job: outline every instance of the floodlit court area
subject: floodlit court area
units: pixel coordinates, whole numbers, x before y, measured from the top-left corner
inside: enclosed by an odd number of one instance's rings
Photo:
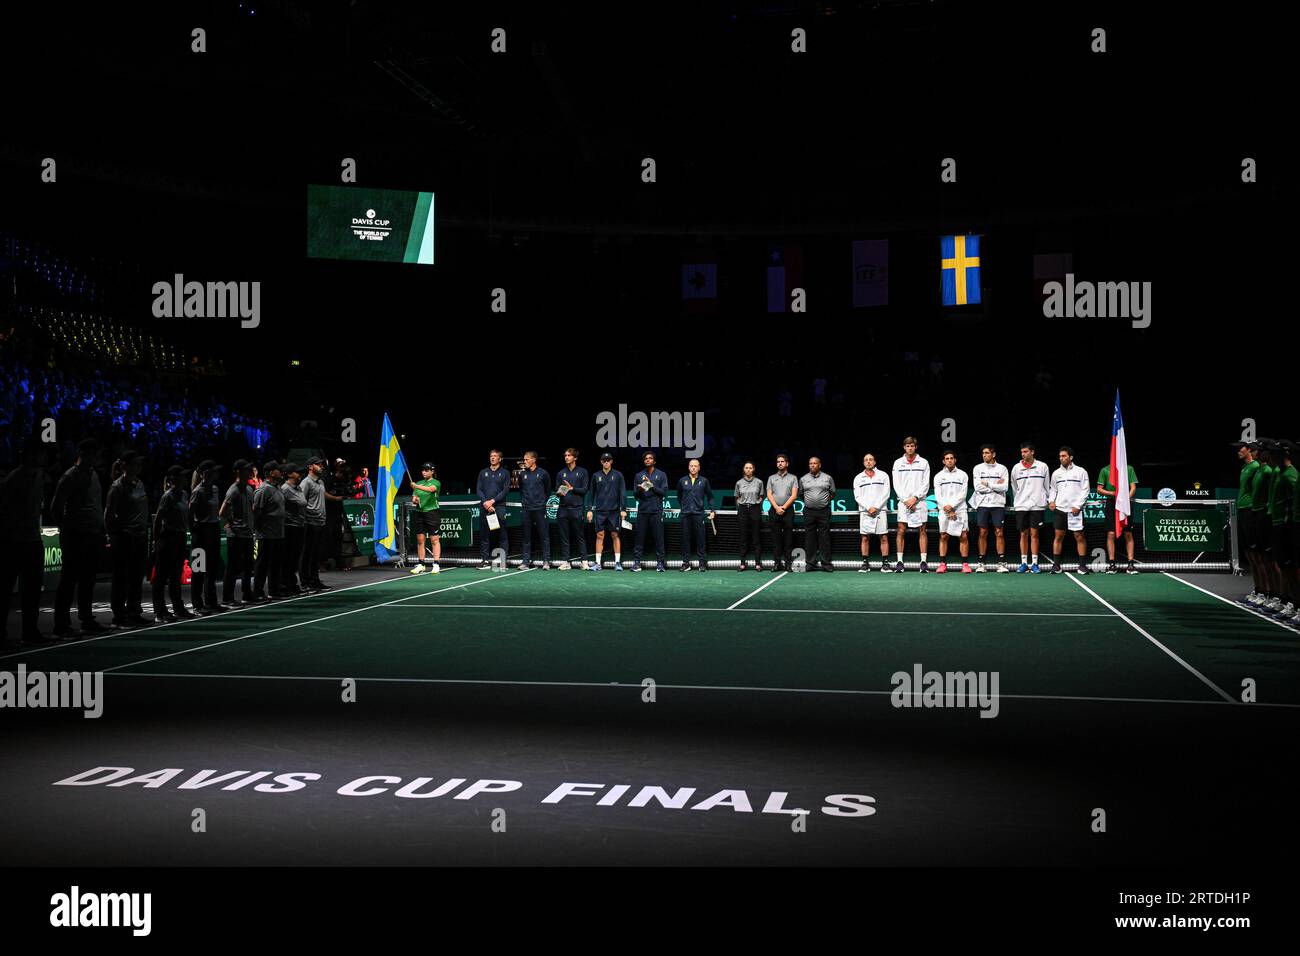
[[[333,592],[7,655],[2,668],[103,673],[103,713],[13,711],[0,840],[13,862],[90,863],[702,863],[1160,864],[1230,857],[1236,841],[1268,837],[1280,854],[1295,830],[1282,804],[1283,752],[1300,716],[1300,634],[1232,601],[1241,581],[1225,575],[928,574],[551,571],[451,568],[436,576],[377,570],[337,575]],[[206,832],[192,831],[194,808],[205,811]]]

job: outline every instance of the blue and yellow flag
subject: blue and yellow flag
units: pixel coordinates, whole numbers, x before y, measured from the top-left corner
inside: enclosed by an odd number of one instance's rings
[[[942,303],[946,306],[974,304],[981,304],[980,253],[978,235],[941,236]]]
[[[383,422],[379,452],[378,476],[376,484],[375,551],[377,559],[382,563],[394,557],[399,552],[394,516],[400,487],[408,471],[398,440],[386,412]]]

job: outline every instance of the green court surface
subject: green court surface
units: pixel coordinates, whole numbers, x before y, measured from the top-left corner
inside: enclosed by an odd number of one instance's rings
[[[1042,702],[1082,699],[1104,704],[1239,705],[1243,679],[1255,681],[1261,706],[1300,706],[1300,635],[1165,574],[1117,575],[916,574],[677,572],[481,571],[455,568],[438,575],[384,577],[356,587],[200,619],[21,652],[5,660],[45,670],[103,670],[108,675],[173,682],[181,694],[194,678],[245,679],[258,694],[290,696],[304,689],[297,681],[353,679],[360,681],[563,686],[638,686],[649,677],[661,688],[750,695],[779,690],[888,699],[892,674],[921,665],[925,670],[998,672],[1003,699]]]

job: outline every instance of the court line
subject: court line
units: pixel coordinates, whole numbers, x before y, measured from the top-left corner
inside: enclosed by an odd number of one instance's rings
[[[751,591],[726,610],[732,611],[735,610],[764,588],[769,588],[790,573],[787,571],[781,571],[781,573],[771,580],[759,585]]]
[[[796,613],[819,614],[882,615],[950,616],[982,616],[1073,617],[1110,618],[1111,614],[1096,612],[1022,612],[917,611],[857,609],[833,609],[735,608],[744,613]],[[645,611],[718,612],[729,611],[733,608],[673,606],[571,605],[559,605],[449,604],[423,604],[405,603],[396,609],[412,608],[455,609],[573,610],[616,611],[632,610]]]
[[[1250,607],[1231,600],[1179,577],[1169,572],[1161,572],[1162,574],[1223,602],[1234,608],[1245,611],[1284,629],[1289,633],[1296,634],[1294,630],[1285,623],[1269,616],[1265,615]]]
[[[427,594],[463,588],[525,573],[530,569],[521,569],[486,578],[482,578],[445,588],[397,599],[377,605],[369,605],[314,619],[297,622],[258,632],[181,650],[104,669],[101,673],[108,674],[124,668],[137,666],[177,656],[294,628],[326,621],[397,603]]]
[[[322,681],[337,683],[344,680],[377,683],[557,687],[613,688],[640,691],[645,690],[642,683],[463,679],[318,676],[136,672],[119,672],[112,676],[159,678],[184,678],[246,680]],[[862,696],[891,696],[897,690],[875,690],[712,685],[681,685],[657,683],[658,688],[675,690],[736,691]],[[995,699],[1090,702],[1209,705],[1213,706],[1236,705],[1237,701],[1087,696],[1015,694],[998,694]],[[1250,707],[1300,708],[1300,703],[1255,702]],[[944,697],[957,696],[943,693]]]
[[[1072,582],[1081,587],[1132,627],[1148,640],[1163,651],[1206,685],[1215,691],[1227,702],[1235,704],[1240,703],[1211,681],[1198,670],[1151,635],[1095,592],[1080,581],[1076,576],[1071,574],[1067,576]]]
[[[333,588],[329,591],[321,592],[224,611],[218,614],[128,629],[116,630],[111,633],[94,637],[27,648],[10,654],[0,655],[0,660],[53,650],[58,650],[117,637],[125,637],[164,628],[196,623],[202,620],[223,619],[239,613],[273,607],[279,607],[302,600],[345,593],[354,590],[406,580],[412,576],[408,574],[343,588]]]

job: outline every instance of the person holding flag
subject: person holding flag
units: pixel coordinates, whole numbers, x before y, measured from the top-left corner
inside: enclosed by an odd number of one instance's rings
[[[1108,564],[1106,574],[1117,573],[1116,546],[1118,538],[1123,534],[1128,558],[1126,573],[1138,574],[1135,564],[1135,544],[1131,516],[1132,502],[1137,492],[1137,476],[1134,468],[1128,464],[1125,432],[1121,413],[1119,393],[1117,389],[1112,425],[1112,437],[1109,464],[1101,468],[1098,475],[1096,491],[1105,497],[1106,511]],[[1115,483],[1112,476],[1126,473],[1128,479],[1122,488]]]
[[[440,523],[438,496],[441,488],[441,482],[437,479],[434,464],[426,461],[421,465],[421,481],[412,481],[414,511],[411,516],[417,541],[417,562],[410,573],[419,575],[425,571],[426,538],[430,541],[432,561],[427,570],[431,573],[440,573],[439,561],[441,556]]]
[[[399,546],[405,554],[405,541],[399,545],[393,519],[397,504],[399,489],[408,472],[407,466],[395,433],[387,413],[384,413],[378,459],[377,490],[375,513],[375,551],[377,560],[382,563],[391,559],[399,553]],[[312,586],[304,568],[303,587]]]

